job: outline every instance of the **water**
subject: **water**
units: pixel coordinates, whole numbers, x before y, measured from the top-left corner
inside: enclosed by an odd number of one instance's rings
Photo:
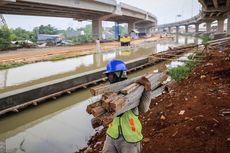
[[[0,71],[0,88],[4,89],[11,86],[21,85],[26,84],[31,85],[31,83],[40,83],[59,78],[92,70],[100,68],[105,67],[108,61],[115,58],[120,59],[124,61],[128,61],[136,58],[149,56],[149,54],[165,50],[167,50],[169,46],[175,46],[180,44],[189,43],[195,43],[194,38],[190,37],[183,37],[178,37],[178,42],[173,41],[169,41],[160,43],[152,42],[149,48],[145,49],[141,48],[128,48],[125,50],[112,51],[108,52],[88,55],[52,62],[50,61],[46,62],[42,62],[30,64],[18,67]]]
[[[86,113],[86,106],[93,100],[85,100],[91,96],[88,89],[84,89],[76,92],[70,95],[62,97],[54,101],[48,102],[32,108],[24,110],[16,115],[11,115],[7,117],[0,119],[0,151],[4,153],[65,153],[71,153],[76,151],[80,148],[84,147],[89,139],[96,131],[91,127],[91,120],[92,116]],[[129,79],[158,69],[163,69],[168,64],[173,65],[168,62],[164,62],[156,65],[136,72],[129,75]],[[123,57],[132,54],[136,57],[140,56],[140,54],[135,54],[136,50],[131,51],[133,52],[126,51],[115,53],[113,52],[103,53],[102,59],[106,61],[123,54]],[[166,49],[160,45],[156,45],[160,49]],[[89,58],[93,55],[88,55],[83,58]],[[73,59],[67,59],[69,60],[59,61],[60,62],[68,61]],[[143,49],[143,53],[149,52],[147,48],[147,52]],[[90,64],[90,61],[86,61],[87,64]],[[86,63],[82,61],[83,65]],[[47,62],[37,63],[40,64]],[[62,67],[61,63],[59,67]],[[71,67],[71,63],[68,68]]]

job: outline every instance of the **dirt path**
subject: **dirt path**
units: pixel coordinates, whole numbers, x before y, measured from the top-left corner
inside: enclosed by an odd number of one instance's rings
[[[151,109],[145,114],[142,114],[140,118],[143,124],[143,133],[144,137],[143,142],[143,148],[142,153],[230,153],[230,50],[224,52],[213,51],[209,59],[196,67],[188,78],[180,82],[176,83],[168,93],[162,95],[153,101],[151,105]],[[105,130],[100,134],[98,134],[89,142],[92,152],[99,153],[102,148],[105,137]],[[223,110],[229,113],[228,115],[223,115]]]
[[[24,49],[20,49],[13,51],[5,51],[1,52],[0,57],[0,63],[19,63],[21,62],[28,63],[41,61],[53,59],[53,58],[58,57],[64,58],[65,57],[71,57],[94,53],[96,45],[94,43],[90,43],[88,44],[72,46],[58,47],[40,48]],[[102,51],[106,51],[113,48],[117,48],[121,46],[119,42],[110,42],[108,43],[102,43],[101,46]],[[132,40],[132,45],[136,45],[144,42],[145,41],[151,41],[158,40],[160,36],[157,36],[149,38],[136,40]]]

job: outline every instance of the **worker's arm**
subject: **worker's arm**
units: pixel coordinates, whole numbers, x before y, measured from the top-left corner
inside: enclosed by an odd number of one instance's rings
[[[143,77],[139,79],[135,82],[138,83],[144,86],[145,89],[143,93],[142,92],[142,96],[139,104],[138,109],[141,113],[146,113],[149,109],[149,108],[151,101],[151,84],[147,78]]]
[[[141,98],[140,103],[138,107],[139,111],[142,113],[146,113],[149,109],[149,107],[151,103],[151,91],[144,91]]]

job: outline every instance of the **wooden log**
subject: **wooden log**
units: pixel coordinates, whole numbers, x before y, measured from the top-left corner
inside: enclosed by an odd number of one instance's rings
[[[116,93],[125,87],[131,84],[140,77],[136,77],[138,78],[130,79],[116,83],[115,84],[103,85],[97,86],[90,89],[91,94],[95,96],[98,95],[103,94],[109,92],[114,92]]]
[[[116,96],[118,97],[111,102],[110,103],[110,108],[111,112],[117,112],[121,110],[124,106],[125,104],[125,100],[123,96]]]
[[[87,113],[92,114],[92,109],[94,109],[94,108],[102,105],[101,102],[102,101],[98,101],[96,102],[91,104],[87,106],[86,111]]]
[[[117,96],[117,93],[113,92],[108,92],[102,95],[102,100],[113,99],[114,96]]]
[[[91,110],[93,116],[96,117],[97,117],[107,112],[106,111],[102,106],[98,106],[94,108]]]
[[[208,41],[207,44],[210,44],[223,41],[227,41],[230,40],[230,37],[226,37],[228,38],[224,38],[215,40]]]
[[[114,113],[112,113],[108,112],[96,118],[93,118],[91,121],[93,128],[96,128],[102,125],[106,127],[112,122],[113,118],[127,111],[136,107],[138,107],[143,90],[144,92],[144,87],[142,86],[140,86],[137,90],[130,94],[126,96],[125,106],[123,106],[121,110],[117,111]],[[158,96],[162,94],[164,91],[165,86],[162,86],[151,92],[151,97],[152,101]]]
[[[100,125],[104,125],[102,126],[106,127],[112,122],[114,117],[115,117],[113,113],[106,113],[98,117],[99,120],[97,121],[102,124]]]
[[[168,78],[165,79],[166,74],[158,73],[154,74],[149,74],[145,76],[147,80],[148,79],[150,81],[151,85],[151,90],[153,90],[154,89],[164,81]],[[126,95],[132,92],[137,89],[140,85],[141,84],[135,83],[132,84],[126,87],[120,91],[122,94]],[[164,78],[161,79],[161,77],[163,77],[164,75]]]
[[[104,124],[102,122],[99,118],[98,118],[92,118],[91,120],[91,124],[94,129],[99,127]]]
[[[110,103],[111,99],[105,99],[107,100],[102,100],[102,107],[106,109],[108,112],[110,109]]]
[[[140,85],[138,83],[134,83],[130,85],[121,90],[121,93],[126,95],[130,93],[134,90],[138,88]]]

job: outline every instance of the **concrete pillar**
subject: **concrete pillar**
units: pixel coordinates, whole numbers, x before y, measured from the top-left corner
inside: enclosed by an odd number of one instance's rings
[[[185,44],[188,44],[188,39],[189,38],[185,37]]]
[[[188,30],[189,26],[187,25],[185,25],[185,33],[188,33]]]
[[[171,33],[171,27],[168,27],[168,33]]]
[[[230,12],[228,12],[227,26],[227,36],[230,36]]]
[[[180,34],[179,33],[179,26],[176,26],[176,35]]]
[[[128,33],[130,33],[134,28],[135,30],[135,26],[134,22],[130,22],[129,24],[128,22]]]
[[[224,32],[224,19],[218,19],[218,32]]]
[[[102,21],[98,19],[94,20],[92,22],[92,30],[93,40],[95,40],[100,39],[101,41],[102,37]]]
[[[195,24],[195,31],[196,33],[199,32],[199,24]]]
[[[179,34],[176,34],[176,43],[179,43]]]
[[[211,24],[212,22],[211,21],[207,21],[206,24],[206,32],[211,32]]]
[[[103,62],[103,54],[99,53],[97,54],[93,54],[94,58],[94,66],[98,67],[97,68],[101,67],[101,66]]]

